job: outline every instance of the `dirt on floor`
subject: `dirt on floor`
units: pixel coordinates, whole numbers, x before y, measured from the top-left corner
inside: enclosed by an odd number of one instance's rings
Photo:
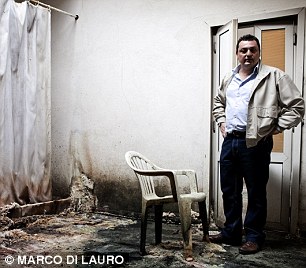
[[[0,222],[0,267],[42,267],[131,267],[143,268],[148,267],[171,267],[175,268],[186,267],[297,267],[306,267],[306,242],[305,238],[292,237],[283,233],[267,232],[267,240],[262,251],[253,255],[246,256],[238,254],[238,247],[203,242],[201,226],[197,222],[193,223],[193,244],[194,260],[188,263],[183,257],[183,249],[180,228],[179,224],[168,219],[169,214],[165,214],[163,226],[163,242],[159,245],[154,245],[154,222],[149,220],[147,235],[147,256],[139,256],[140,224],[139,219],[111,214],[106,212],[90,213],[76,213],[68,210],[58,215],[45,215],[24,217],[12,220],[2,215]],[[211,226],[210,233],[216,232],[216,228]]]

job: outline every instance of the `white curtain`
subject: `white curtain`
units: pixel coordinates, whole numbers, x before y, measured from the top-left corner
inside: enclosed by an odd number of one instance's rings
[[[13,0],[0,0],[0,132],[0,206],[14,202],[24,204],[48,201],[52,198],[51,193],[50,165],[51,157],[51,144],[50,140],[51,122],[50,108],[51,100],[50,94],[51,64],[51,15],[49,10],[39,6],[35,6],[27,2],[17,3]]]

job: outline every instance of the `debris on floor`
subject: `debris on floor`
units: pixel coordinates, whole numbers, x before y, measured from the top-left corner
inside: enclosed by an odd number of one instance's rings
[[[11,209],[12,209],[19,205],[17,203],[13,203],[13,204],[0,207],[0,232],[2,232],[9,229],[14,223],[12,219],[8,217],[8,215]]]
[[[193,223],[192,227],[193,237],[193,248],[194,260],[190,262],[185,261],[183,254],[183,245],[179,223],[167,223],[166,219],[163,224],[163,236],[161,244],[155,245],[154,221],[148,221],[146,250],[148,254],[144,256],[139,255],[140,227],[140,219],[117,215],[106,212],[84,213],[75,212],[72,208],[55,215],[35,215],[11,219],[5,215],[7,209],[2,208],[0,220],[0,267],[8,267],[8,263],[15,264],[10,267],[33,267],[37,268],[48,267],[75,267],[79,268],[100,267],[133,267],[137,268],[158,267],[162,268],[209,267],[287,267],[297,268],[306,266],[306,242],[304,238],[291,237],[289,240],[286,234],[271,232],[267,232],[267,240],[263,250],[252,256],[238,255],[238,247],[203,242],[201,224]],[[175,215],[165,212],[166,218],[175,218]],[[217,230],[210,230],[211,234]]]

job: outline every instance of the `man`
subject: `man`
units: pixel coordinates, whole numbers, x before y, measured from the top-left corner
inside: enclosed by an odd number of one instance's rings
[[[299,91],[287,74],[276,68],[262,64],[260,60],[260,42],[254,35],[244,35],[238,41],[236,47],[236,54],[239,64],[232,73],[224,78],[221,84],[217,95],[214,99],[213,115],[224,138],[220,158],[220,170],[221,188],[223,195],[224,212],[226,220],[220,234],[209,237],[212,243],[226,243],[232,245],[241,245],[243,227],[245,232],[245,242],[239,249],[240,254],[252,254],[258,252],[261,248],[265,239],[264,227],[266,222],[267,212],[266,186],[268,181],[269,173],[270,156],[273,145],[272,135],[276,135],[287,129],[297,126],[304,117],[304,101]],[[245,182],[248,194],[248,204],[244,224],[242,224],[242,200],[243,178]]]

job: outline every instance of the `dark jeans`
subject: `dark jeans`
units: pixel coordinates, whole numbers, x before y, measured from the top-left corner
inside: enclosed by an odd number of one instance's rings
[[[234,241],[240,241],[242,236],[242,208],[243,204],[242,200],[243,180],[244,179],[248,195],[248,203],[247,210],[244,222],[244,227],[247,241],[257,242],[261,246],[265,239],[264,228],[266,222],[267,212],[266,186],[269,178],[269,171],[270,157],[273,145],[272,135],[261,140],[255,147],[247,148],[245,138],[239,138],[231,136],[227,136],[224,140],[221,153],[220,161],[221,188],[223,195],[224,212],[226,219],[222,233],[224,237]]]

